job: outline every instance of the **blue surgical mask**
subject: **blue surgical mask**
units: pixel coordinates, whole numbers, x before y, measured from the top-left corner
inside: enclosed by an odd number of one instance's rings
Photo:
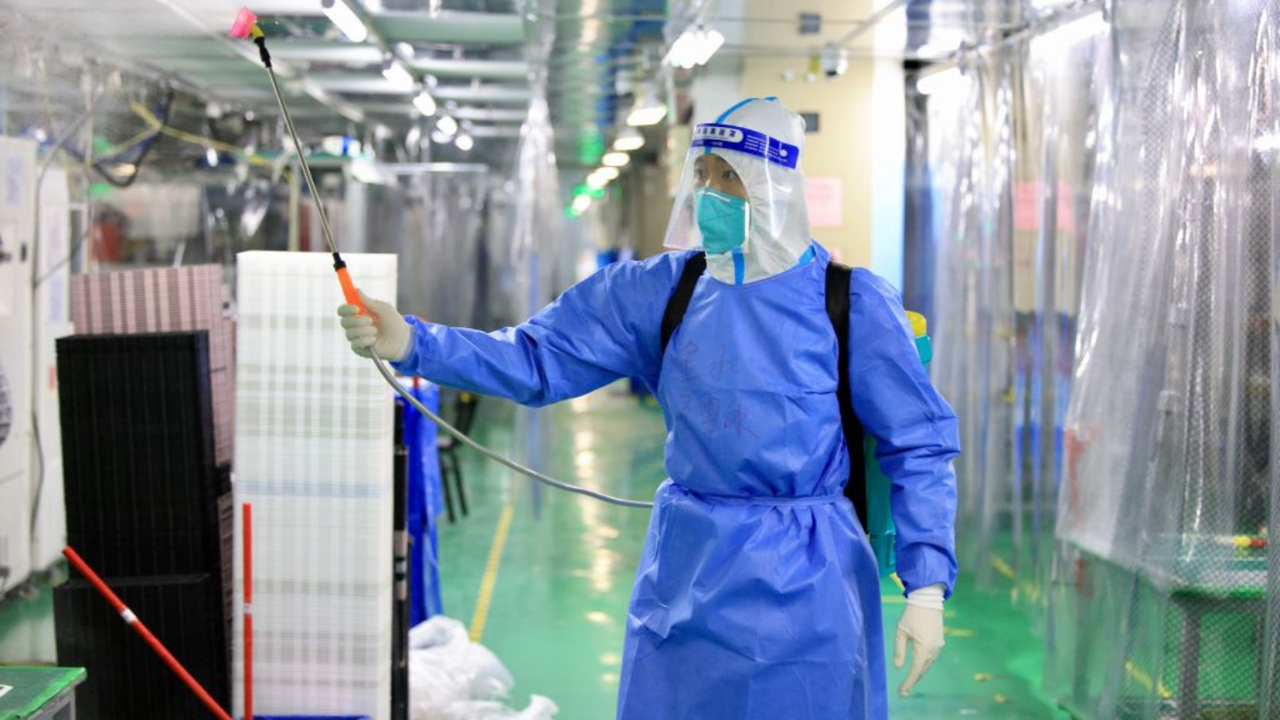
[[[748,205],[746,201],[731,195],[707,188],[700,188],[695,191],[696,204],[695,213],[697,224],[703,239],[703,249],[709,254],[720,254],[741,248],[747,238],[748,230]]]

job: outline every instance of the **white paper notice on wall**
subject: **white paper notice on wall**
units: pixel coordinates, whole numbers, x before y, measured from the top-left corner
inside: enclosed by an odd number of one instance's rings
[[[812,228],[829,228],[843,226],[843,193],[842,180],[837,177],[808,177],[806,181],[806,200],[810,223]]]

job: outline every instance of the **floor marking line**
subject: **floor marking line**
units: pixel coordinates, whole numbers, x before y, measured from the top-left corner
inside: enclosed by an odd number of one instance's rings
[[[509,502],[504,506],[496,528],[470,627],[470,638],[472,642],[480,642],[485,628],[503,552],[514,516],[514,504]]]

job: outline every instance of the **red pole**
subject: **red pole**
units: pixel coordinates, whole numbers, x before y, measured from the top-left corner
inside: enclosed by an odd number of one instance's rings
[[[130,627],[134,629],[153,650],[208,708],[219,720],[232,720],[231,716],[226,712],[168,651],[161,643],[72,548],[68,546],[62,552],[76,570],[84,576]]]
[[[253,720],[253,636],[252,595],[252,508],[250,503],[243,503],[243,543],[244,565],[243,609],[244,639],[244,720]]]

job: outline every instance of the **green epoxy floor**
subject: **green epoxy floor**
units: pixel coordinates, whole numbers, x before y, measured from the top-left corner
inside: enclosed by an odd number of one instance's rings
[[[441,572],[446,613],[470,623],[504,504],[514,503],[514,517],[498,570],[482,640],[508,666],[516,680],[513,703],[522,708],[532,693],[549,696],[561,707],[561,720],[610,720],[614,715],[627,600],[646,531],[647,513],[560,494],[542,493],[538,518],[530,483],[468,453],[463,463],[472,510],[469,517],[441,530]],[[1044,641],[1032,635],[1030,623],[1009,605],[1007,595],[978,594],[963,577],[948,607],[949,645],[911,698],[891,698],[891,717],[897,720],[952,717],[1030,720],[1066,718],[1039,694]],[[642,407],[613,387],[587,398],[542,410],[542,469],[555,477],[575,478],[584,485],[627,497],[648,497],[664,475],[662,463],[663,422],[657,407]],[[512,447],[511,410],[491,400],[482,412],[476,436],[503,449]],[[891,662],[893,630],[903,606],[897,587],[885,581],[886,653]],[[890,670],[890,686],[895,689],[906,672]]]

